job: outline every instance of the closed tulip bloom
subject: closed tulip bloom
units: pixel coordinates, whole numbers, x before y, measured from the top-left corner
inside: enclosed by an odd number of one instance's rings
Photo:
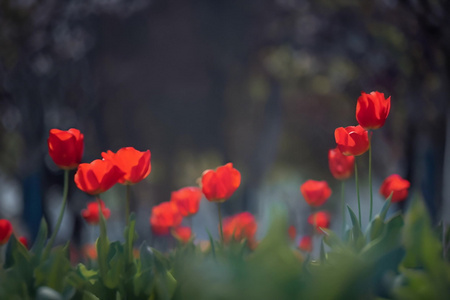
[[[301,250],[307,252],[311,252],[312,250],[312,238],[309,236],[303,236],[300,241],[298,247]]]
[[[306,202],[313,207],[317,207],[323,205],[327,201],[330,196],[332,192],[326,181],[307,180],[306,182],[301,185],[300,190]]]
[[[23,244],[26,249],[29,249],[28,244],[28,239],[27,241],[26,237],[22,236],[18,238],[18,241],[22,244]]]
[[[171,228],[177,227],[181,224],[182,220],[182,216],[178,209],[177,205],[171,202],[163,202],[158,205],[154,206],[151,213],[150,222],[151,228],[153,233],[157,235],[165,235],[169,233]]]
[[[192,231],[190,227],[179,226],[171,230],[173,236],[182,243],[184,244],[188,243],[191,239],[192,235]]]
[[[56,165],[63,169],[74,169],[80,164],[82,157],[84,149],[84,135],[77,129],[72,128],[66,131],[55,129],[51,129],[49,133],[49,137],[47,141],[49,154],[52,159]]]
[[[145,178],[150,174],[151,170],[151,165],[150,160],[151,156],[150,149],[143,152],[139,151],[132,147],[126,147],[120,149],[115,153],[109,150],[107,152],[103,152],[102,155],[103,159],[109,161],[118,167],[124,172],[123,176],[119,179],[119,183],[126,185],[134,184],[139,182]]]
[[[405,200],[408,195],[408,190],[410,186],[410,182],[397,174],[394,174],[387,177],[383,182],[380,188],[380,194],[387,198],[393,193],[392,197],[391,202],[399,202]]]
[[[208,201],[215,202],[223,202],[230,198],[239,186],[241,181],[241,176],[240,172],[233,167],[232,162],[227,164],[219,167],[215,170],[207,170],[203,172],[201,181],[202,185],[202,191]]]
[[[339,148],[330,149],[328,153],[329,168],[332,174],[335,178],[339,180],[343,180],[347,179],[352,175],[354,168],[354,164],[355,158],[352,156],[343,155]]]
[[[0,219],[0,246],[5,244],[8,242],[11,235],[13,231],[13,228],[9,220],[4,219]]]
[[[110,215],[110,211],[109,208],[107,208],[102,200],[97,201],[89,202],[86,209],[83,209],[81,213],[82,216],[88,224],[93,225],[97,225],[100,220],[100,216],[99,203],[100,201],[101,211],[105,219],[109,219]]]
[[[176,204],[182,216],[189,216],[197,213],[199,209],[201,197],[202,197],[202,192],[200,188],[196,187],[186,187],[176,191],[172,192],[170,201]]]
[[[294,241],[296,237],[296,230],[295,226],[291,225],[288,229],[288,234],[291,240]]]
[[[98,159],[90,163],[86,163],[80,164],[76,173],[74,177],[74,181],[79,189],[89,194],[93,195],[97,195],[104,192],[108,190],[118,182],[118,180],[125,174],[118,167],[107,161]]]
[[[372,129],[377,129],[383,126],[389,114],[390,110],[390,96],[386,99],[383,93],[381,93],[374,91],[369,94],[362,92],[360,96],[357,101],[356,112],[356,118],[358,122],[363,128],[367,130]]]
[[[254,217],[251,213],[247,212],[243,212],[232,216],[225,218],[223,222],[223,231],[224,241],[228,242],[233,239],[239,242],[246,238],[252,244],[257,230],[257,223]]]
[[[362,127],[359,125],[357,126],[340,127],[335,130],[335,139],[338,147],[342,154],[347,155],[359,156],[366,152],[369,148],[369,143],[368,132]]]
[[[317,232],[319,233],[323,233],[323,231],[319,228],[329,228],[330,224],[330,215],[328,212],[324,211],[319,211],[315,213],[314,213],[309,216],[307,220],[309,224],[313,225]]]

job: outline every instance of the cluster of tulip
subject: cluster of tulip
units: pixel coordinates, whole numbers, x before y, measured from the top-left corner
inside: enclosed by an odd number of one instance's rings
[[[329,150],[328,154],[329,168],[334,177],[342,182],[342,203],[343,225],[342,231],[345,231],[345,210],[344,181],[350,177],[355,173],[358,200],[359,220],[361,225],[361,218],[360,197],[359,193],[356,162],[355,157],[363,154],[369,150],[369,175],[370,197],[370,221],[372,218],[372,207],[373,203],[371,173],[371,134],[370,130],[378,129],[384,125],[390,110],[390,97],[386,99],[383,93],[375,92],[368,94],[362,92],[361,96],[358,98],[356,108],[356,118],[359,124],[356,126],[340,127],[335,130],[335,139],[337,147]],[[306,202],[312,207],[318,207],[324,204],[328,199],[332,192],[326,181],[321,181],[309,180],[302,184],[300,190]],[[407,196],[410,183],[396,174],[387,177],[383,182],[380,188],[380,194],[385,198],[391,197],[391,202],[396,202],[403,201]],[[325,211],[318,211],[311,214],[308,219],[308,223],[314,226],[316,232],[321,233],[321,228],[327,229],[330,224],[330,214]],[[311,236],[306,236],[301,239],[299,248],[306,251],[311,251]]]

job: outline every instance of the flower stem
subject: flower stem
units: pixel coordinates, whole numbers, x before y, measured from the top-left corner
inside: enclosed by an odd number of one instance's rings
[[[346,220],[345,202],[345,182],[343,179],[341,182],[341,202],[342,220],[342,234],[343,238],[345,236]]]
[[[64,170],[64,181],[63,194],[63,198],[59,215],[56,225],[53,231],[50,239],[45,249],[43,256],[44,260],[48,256],[61,225],[65,209],[67,201],[68,192],[69,180],[69,170]]]
[[[129,226],[130,212],[130,203],[131,193],[131,189],[130,185],[126,185],[126,198],[125,211],[126,217],[125,215],[126,220],[126,224],[127,228]]]
[[[373,200],[372,181],[372,156],[371,137],[371,132],[369,132],[369,186],[370,200],[370,204],[369,223],[372,219],[373,209]]]
[[[222,226],[222,222],[221,207],[221,203],[217,203],[218,205],[218,210],[219,222],[219,226],[220,236],[222,244],[224,243],[223,231]]]
[[[360,227],[362,226],[361,219],[361,206],[360,201],[359,184],[358,180],[357,163],[355,159],[355,165],[354,163],[355,171],[355,179],[356,189],[358,204],[359,222]]]

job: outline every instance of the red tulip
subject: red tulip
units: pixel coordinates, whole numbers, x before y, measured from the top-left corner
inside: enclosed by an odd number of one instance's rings
[[[116,153],[109,150],[107,152],[103,152],[102,155],[103,159],[109,161],[121,169],[125,174],[119,179],[119,183],[123,184],[128,185],[134,184],[141,181],[149,175],[151,171],[151,164],[150,162],[151,154],[149,150],[143,152],[139,151],[132,147],[127,147],[119,149]]]
[[[307,203],[312,206],[317,207],[323,205],[327,200],[330,196],[332,192],[328,185],[326,181],[321,181],[309,180],[301,185],[300,190]]]
[[[295,226],[291,225],[288,229],[288,234],[291,240],[294,241],[296,237],[296,230]]]
[[[48,145],[49,154],[53,160],[56,165],[63,169],[74,169],[80,164],[82,157],[84,149],[84,135],[77,129],[72,128],[67,131],[56,129],[50,129],[49,137],[47,141]]]
[[[330,214],[327,212],[323,211],[319,211],[315,213],[314,213],[309,216],[307,220],[309,224],[313,225],[317,232],[322,233],[324,233],[319,229],[322,228],[329,228],[330,224]]]
[[[386,99],[382,93],[375,91],[368,94],[362,92],[360,96],[357,101],[356,112],[356,118],[358,122],[363,128],[367,130],[372,129],[377,129],[383,126],[389,114],[390,110],[390,97]]]
[[[307,252],[311,252],[312,250],[312,238],[309,236],[303,236],[300,241],[298,246],[300,250]]]
[[[393,174],[386,178],[383,182],[380,188],[380,194],[387,198],[393,193],[392,197],[391,202],[399,202],[405,200],[408,195],[408,189],[410,186],[410,182],[407,180],[396,174]]]
[[[107,208],[102,200],[90,202],[87,205],[87,209],[83,209],[81,213],[82,216],[88,224],[92,225],[96,225],[98,224],[100,220],[100,216],[99,203],[100,201],[101,210],[103,215],[106,220],[110,217],[110,210]]]
[[[188,243],[190,240],[192,236],[192,231],[190,227],[186,227],[180,226],[173,229],[172,230],[172,235],[178,240],[184,244]]]
[[[18,241],[25,246],[26,249],[29,249],[28,244],[28,239],[27,241],[26,237],[22,236],[18,238]]]
[[[338,147],[334,149],[330,149],[328,153],[329,168],[332,174],[336,179],[340,180],[344,180],[348,178],[352,175],[354,168],[354,160],[355,160],[354,156],[348,156],[342,154]]]
[[[10,222],[11,221],[9,221],[5,219],[0,219],[0,246],[6,244],[8,241],[13,231],[13,228]]]
[[[87,193],[92,195],[96,195],[102,193],[106,191],[116,184],[120,178],[124,175],[124,172],[122,171],[116,166],[107,161],[98,159],[90,163],[84,163],[80,164],[74,178],[76,184],[79,189]]]
[[[369,145],[368,132],[359,125],[357,126],[349,126],[345,128],[340,127],[335,130],[335,139],[338,147],[342,154],[347,155],[352,155],[357,156],[363,154],[369,149]]]
[[[233,168],[232,162],[227,164],[219,167],[215,170],[207,170],[203,172],[202,179],[202,191],[209,202],[223,202],[227,200],[235,191],[239,187],[241,180],[241,175],[239,171]]]
[[[150,219],[151,228],[154,234],[159,235],[163,235],[168,234],[171,228],[176,227],[180,225],[182,220],[182,216],[178,209],[177,205],[171,202],[163,202],[153,207]]]
[[[201,189],[196,187],[186,187],[176,191],[172,192],[170,201],[177,205],[180,212],[184,217],[195,214],[198,212],[202,195]]]
[[[246,239],[252,243],[257,230],[257,224],[254,217],[251,213],[247,212],[243,212],[229,217],[225,218],[223,222],[223,232],[224,240],[226,243],[233,239],[239,242]]]

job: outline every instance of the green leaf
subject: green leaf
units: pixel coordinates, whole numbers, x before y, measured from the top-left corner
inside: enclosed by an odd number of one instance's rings
[[[352,233],[353,246],[354,246],[356,250],[360,250],[364,245],[364,236],[361,230],[361,228],[359,224],[359,221],[355,214],[349,206],[347,204],[347,208],[352,222],[353,227],[351,231]]]
[[[211,251],[214,259],[215,257],[216,259],[216,253],[215,248],[214,241],[211,234],[207,228],[206,230],[210,241]]]
[[[110,243],[107,236],[106,225],[105,218],[104,220],[103,214],[100,214],[100,223],[99,221],[100,229],[100,235],[96,243],[97,250],[98,260],[100,275],[103,281],[106,278],[108,270],[108,258]]]
[[[34,243],[30,250],[32,252],[36,254],[36,256],[40,257],[45,246],[47,240],[48,232],[48,226],[46,221],[44,217],[43,219],[42,217],[38,233]]]
[[[100,299],[93,294],[85,290],[84,289],[83,294],[82,300],[98,300]]]
[[[6,269],[15,265],[18,265],[25,268],[29,268],[31,259],[30,254],[23,244],[18,241],[14,234],[12,235],[9,242],[6,250],[4,268]]]
[[[393,194],[391,193],[389,197],[386,200],[379,214],[380,217],[382,221],[384,221],[391,204],[392,196]]]
[[[66,251],[63,247],[59,246],[54,248],[51,254],[48,259],[40,264],[35,270],[34,274],[36,279],[35,284],[36,287],[41,286],[46,286],[51,288],[58,292],[63,292],[66,284],[66,277],[71,269],[69,260],[67,257]]]
[[[130,225],[125,228],[125,254],[127,259],[127,263],[132,263],[133,259],[133,244],[136,239],[137,239],[137,235],[135,229],[136,218],[134,213],[130,214],[129,224]]]

